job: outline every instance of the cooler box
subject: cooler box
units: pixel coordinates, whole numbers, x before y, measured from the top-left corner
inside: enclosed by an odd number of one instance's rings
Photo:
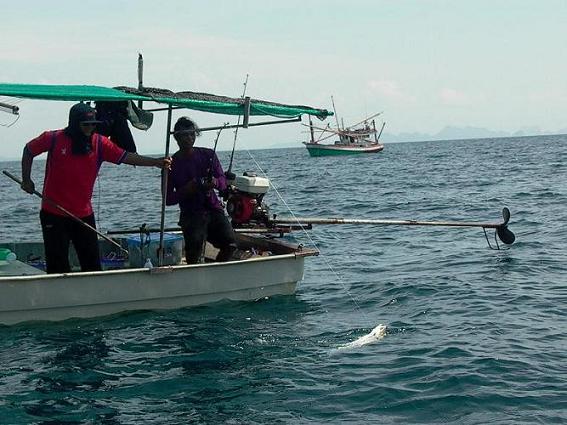
[[[143,247],[139,235],[127,238],[129,257],[129,261],[130,267],[143,267],[147,258],[149,257],[154,267],[158,265],[158,260],[157,251],[159,247],[160,233],[151,233],[148,238],[144,235],[144,242]],[[164,261],[163,265],[176,265],[181,263],[183,252],[183,235],[164,233]]]

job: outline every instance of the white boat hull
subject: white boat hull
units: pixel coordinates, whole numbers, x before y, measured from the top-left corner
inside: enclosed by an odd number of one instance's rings
[[[304,143],[311,157],[312,156],[325,156],[348,155],[366,153],[374,153],[381,152],[384,148],[383,144],[376,143],[361,145],[344,145],[338,144],[332,145],[328,145],[316,143]]]
[[[4,277],[0,277],[0,323],[8,325],[27,321],[54,321],[72,318],[88,318],[135,310],[160,310],[201,305],[226,300],[244,301],[258,299],[279,294],[285,295],[294,293],[298,282],[303,278],[304,256],[291,253],[223,263],[173,266],[150,269],[131,269],[96,272]]]

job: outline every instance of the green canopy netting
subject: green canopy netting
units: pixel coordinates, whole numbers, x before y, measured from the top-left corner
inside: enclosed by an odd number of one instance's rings
[[[119,87],[113,88],[89,85],[43,85],[21,84],[0,84],[0,96],[6,96],[22,98],[67,101],[150,101],[199,111],[229,115],[244,115],[245,103],[243,99],[226,97],[212,94],[186,91],[177,93],[169,90],[153,88],[136,89],[127,87]],[[250,115],[267,115],[282,118],[292,118],[307,114],[323,119],[334,114],[324,109],[319,109],[301,105],[289,105],[255,99],[250,99]]]

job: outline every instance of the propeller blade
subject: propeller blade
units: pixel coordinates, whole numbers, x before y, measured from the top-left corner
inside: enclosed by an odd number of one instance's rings
[[[501,226],[496,229],[497,234],[500,240],[504,243],[508,245],[509,245],[513,244],[515,240],[515,236],[513,232],[509,230],[507,226]]]

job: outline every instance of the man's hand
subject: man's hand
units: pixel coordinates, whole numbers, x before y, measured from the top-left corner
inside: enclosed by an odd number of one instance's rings
[[[30,194],[33,194],[35,190],[35,186],[34,182],[30,179],[26,180],[23,180],[21,184],[21,188],[25,191]]]
[[[203,184],[203,188],[207,190],[211,190],[211,189],[215,188],[217,181],[215,177],[211,177],[210,179],[204,179]]]
[[[157,158],[156,157],[154,166],[158,168],[165,169],[171,169],[171,161],[172,163],[171,157],[166,157],[168,158]]]

